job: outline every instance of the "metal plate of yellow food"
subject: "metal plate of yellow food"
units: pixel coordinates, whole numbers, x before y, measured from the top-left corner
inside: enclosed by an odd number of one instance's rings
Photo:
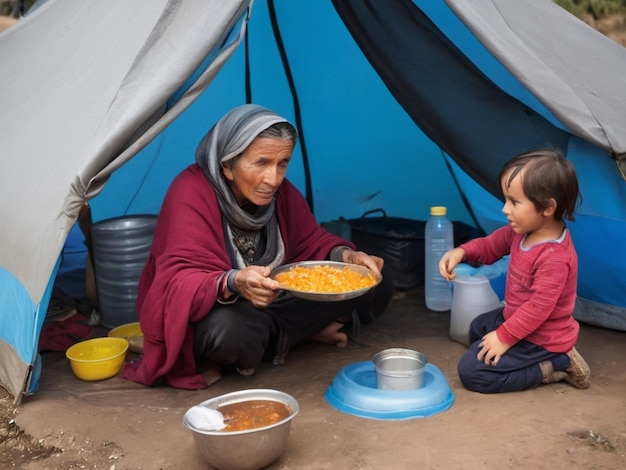
[[[281,288],[295,296],[303,299],[326,302],[347,300],[361,296],[380,283],[381,279],[376,279],[372,272],[364,266],[332,261],[303,261],[280,266],[274,269],[270,276],[281,284]]]

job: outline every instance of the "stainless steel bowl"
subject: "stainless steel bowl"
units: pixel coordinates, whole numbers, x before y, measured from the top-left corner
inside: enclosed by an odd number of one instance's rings
[[[347,300],[361,296],[372,289],[381,282],[382,278],[379,278],[374,285],[369,287],[346,292],[330,293],[322,293],[305,291],[294,289],[281,285],[282,289],[289,292],[294,296],[305,299],[310,300],[326,302]],[[346,267],[364,276],[371,274],[370,270],[363,266],[340,262],[328,261],[302,261],[279,266],[273,269],[270,276],[273,280],[278,274],[286,272],[296,266],[308,267],[312,268],[316,266],[330,266],[338,269],[342,269]]]
[[[403,348],[391,348],[380,351],[373,356],[373,360],[376,370],[377,384],[377,388],[381,390],[403,391],[410,390],[415,390],[421,388],[423,383],[425,367],[428,361],[426,357],[423,353],[409,349]]]
[[[208,431],[197,429],[190,424],[187,419],[183,417],[183,424],[192,431],[193,436],[197,449],[210,465],[219,470],[256,470],[266,467],[279,458],[286,448],[290,431],[291,420],[299,413],[299,404],[292,396],[280,391],[268,389],[249,389],[230,393],[207,400],[197,405],[215,409],[221,406],[229,404],[252,400],[273,400],[285,404],[291,411],[290,415],[283,420],[265,427],[241,431],[226,432],[222,431]]]

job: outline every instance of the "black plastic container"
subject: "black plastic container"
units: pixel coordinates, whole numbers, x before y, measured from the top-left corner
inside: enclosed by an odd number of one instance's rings
[[[359,250],[382,257],[393,272],[395,288],[399,290],[408,290],[424,283],[424,239],[425,221],[394,217],[388,217],[383,209],[377,209],[364,213],[361,218],[348,220],[351,231],[351,239]],[[371,214],[381,213],[383,217],[371,217]]]
[[[388,217],[384,209],[374,209],[363,214],[360,218],[345,220],[350,228],[350,240],[355,243],[359,250],[382,257],[393,272],[395,289],[400,290],[408,290],[424,284],[425,264],[425,231],[426,221],[395,217]],[[462,222],[453,221],[455,246],[486,234],[482,230],[468,225]],[[381,214],[381,216],[371,217],[375,214]]]

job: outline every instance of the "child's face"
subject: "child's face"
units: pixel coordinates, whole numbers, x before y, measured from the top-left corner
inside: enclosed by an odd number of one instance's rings
[[[525,195],[522,185],[522,180],[524,172],[523,169],[511,182],[508,188],[506,185],[510,172],[504,175],[501,181],[501,186],[505,201],[502,211],[506,216],[509,223],[514,231],[519,234],[525,234],[532,233],[545,225],[546,219],[541,212],[538,212],[533,202]]]

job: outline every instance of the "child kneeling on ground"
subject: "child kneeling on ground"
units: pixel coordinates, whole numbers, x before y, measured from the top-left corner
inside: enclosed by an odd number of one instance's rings
[[[576,297],[578,262],[576,252],[564,219],[574,220],[574,210],[579,197],[579,188],[574,166],[554,150],[544,149],[523,153],[508,161],[500,171],[499,178],[505,199],[503,210],[509,224],[486,236],[472,240],[449,251],[441,259],[439,265],[441,275],[450,281],[455,278],[454,269],[460,262],[473,262],[491,264],[506,255],[510,255],[506,284],[504,307],[480,315],[472,321],[470,328],[470,346],[457,365],[459,376],[465,388],[482,393],[508,392],[525,390],[540,385],[564,380],[577,388],[588,388],[590,372],[588,365],[574,347],[578,339],[580,326],[573,316]]]

